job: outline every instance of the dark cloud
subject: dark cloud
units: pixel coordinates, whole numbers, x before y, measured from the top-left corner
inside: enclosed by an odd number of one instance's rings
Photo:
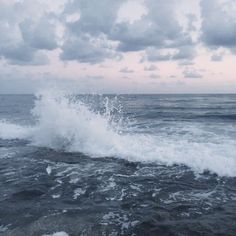
[[[153,29],[150,29],[148,20],[142,20],[133,22],[135,23],[123,22],[118,24],[114,26],[110,35],[111,39],[119,42],[118,49],[120,51],[125,52],[134,51],[138,51],[146,49],[148,46],[157,45],[161,45],[163,40],[161,34],[157,35],[157,31],[156,33]]]
[[[176,4],[174,0],[168,0],[164,1],[160,0],[146,0],[145,4],[149,12],[140,19],[132,23],[128,22],[123,22],[115,25],[112,29],[110,37],[114,40],[119,41],[118,50],[125,52],[130,51],[137,51],[145,49],[148,47],[163,48],[170,48],[177,47],[183,45],[190,44],[191,40],[190,36],[184,32],[175,14],[175,8]]]
[[[52,50],[57,48],[57,43],[55,29],[57,28],[52,23],[51,24],[49,20],[46,16],[36,21],[38,22],[35,22],[31,19],[27,18],[22,22],[19,25],[24,42],[31,46],[32,48],[41,49]]]
[[[102,1],[93,0],[89,1],[85,0],[76,1],[78,0],[73,0],[66,3],[63,15],[65,19],[66,36],[63,46],[61,47],[62,51],[60,58],[63,60],[76,60],[83,63],[91,63],[91,64],[103,62],[106,58],[112,58],[117,60],[121,59],[121,55],[115,52],[115,47],[108,37],[117,18],[118,11],[123,1],[124,0],[100,0]],[[67,17],[73,16],[73,14],[78,14],[79,17],[75,21],[69,22],[66,21]]]
[[[10,64],[25,65],[44,65],[49,63],[49,60],[44,50],[51,50],[57,47],[55,30],[55,26],[49,21],[49,16],[40,7],[40,6],[36,0],[33,5],[31,1],[23,1],[7,4],[1,3],[0,10],[0,58],[7,60]],[[40,50],[43,49],[44,51]]]
[[[14,59],[10,60],[9,61],[10,64],[24,66],[40,66],[47,65],[51,62],[50,61],[48,57],[45,53],[39,52],[35,52],[33,55],[32,59],[27,61]]]
[[[35,51],[22,42],[18,42],[17,44],[13,44],[9,43],[8,44],[0,45],[0,54],[5,58],[11,61],[17,61],[28,62],[32,60],[34,55],[34,53]]]
[[[200,6],[201,4],[202,22],[202,41],[208,46],[214,48],[223,47],[233,49],[236,47],[236,13],[231,9],[236,9],[236,1],[224,1],[223,3],[218,0],[202,0]]]
[[[75,13],[79,13],[79,19],[74,22],[69,22],[66,24],[67,28],[72,34],[76,34],[79,36],[83,33],[88,33],[96,36],[101,34],[101,33],[105,34],[109,34],[117,18],[118,11],[120,7],[124,0],[85,0],[71,0],[73,1],[68,1],[66,5],[63,13],[65,17],[71,15]]]
[[[178,48],[178,52],[172,56],[172,60],[184,60],[182,59],[186,60],[186,59],[190,60],[194,59],[195,55],[196,57],[196,52],[194,47],[192,46],[182,46]]]
[[[62,47],[62,51],[63,51],[59,57],[63,60],[76,60],[82,63],[89,63],[93,64],[95,63],[99,63],[103,61],[107,58],[115,58],[119,59],[119,55],[115,54],[109,47],[105,42],[94,41],[89,37],[83,37],[85,38],[80,38],[68,39],[64,44]]]
[[[151,62],[160,61],[168,61],[172,58],[172,54],[170,53],[162,53],[158,50],[157,50],[154,48],[149,48],[146,50],[146,54],[144,60],[146,59],[147,60]]]
[[[58,14],[42,6],[43,1],[36,0],[34,1],[27,0],[8,3],[0,3],[0,58],[7,61],[12,64],[25,65],[43,65],[49,63],[46,52],[61,48],[60,60],[69,61],[74,60],[83,63],[89,63],[91,64],[100,63],[108,59],[120,60],[125,52],[142,51],[143,55],[142,61],[176,61],[180,65],[192,65],[193,61],[196,56],[196,47],[202,43],[198,40],[195,44],[192,39],[201,24],[201,35],[199,40],[212,49],[216,49],[222,47],[230,49],[232,53],[236,53],[236,15],[234,11],[236,8],[236,2],[228,0],[200,0],[201,14],[201,23],[193,13],[184,15],[186,21],[184,24],[178,16],[179,2],[175,0],[148,0],[142,1],[146,9],[144,15],[134,21],[120,21],[117,19],[120,9],[127,0],[67,0]],[[215,53],[210,59],[214,61],[222,61],[222,55]],[[58,27],[61,35],[61,38],[58,37]],[[156,69],[146,68],[145,70],[151,71]]]
[[[176,0],[168,0],[164,1],[160,0],[148,0],[144,2],[147,9],[148,9],[147,14],[132,23],[128,21],[122,22],[117,22],[118,11],[125,1],[123,0],[95,0],[89,1],[85,0],[75,1],[76,0],[67,2],[63,14],[65,21],[66,31],[66,37],[64,45],[62,47],[63,52],[61,58],[64,60],[77,60],[81,62],[86,62],[95,63],[103,61],[106,58],[110,58],[110,53],[107,53],[107,47],[101,44],[95,48],[93,44],[86,44],[86,48],[89,52],[95,50],[94,57],[92,53],[88,53],[84,58],[84,52],[81,56],[77,49],[74,50],[78,53],[73,52],[68,44],[71,44],[71,41],[83,41],[83,37],[88,37],[91,41],[98,38],[104,38],[110,42],[110,50],[121,52],[125,52],[145,50],[149,48],[159,49],[162,48],[176,48],[179,52],[175,55],[159,56],[148,55],[147,57],[154,61],[158,58],[162,60],[168,60],[175,56],[174,61],[189,56],[191,50],[192,42],[190,35],[184,31],[175,14]],[[73,14],[78,14],[76,19],[71,21],[66,21],[69,17],[73,18]],[[189,49],[182,49],[184,45],[189,47]]]
[[[44,65],[49,63],[49,60],[45,53],[39,52],[34,49],[33,49],[26,44],[22,42],[17,43],[19,44],[8,44],[0,45],[0,55],[7,60],[10,64],[23,65]]]

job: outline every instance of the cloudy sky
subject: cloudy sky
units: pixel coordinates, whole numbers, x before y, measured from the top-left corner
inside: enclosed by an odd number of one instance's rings
[[[0,0],[0,93],[32,93],[42,88],[54,86],[77,92],[102,93],[236,93],[236,0],[230,0],[72,0]]]

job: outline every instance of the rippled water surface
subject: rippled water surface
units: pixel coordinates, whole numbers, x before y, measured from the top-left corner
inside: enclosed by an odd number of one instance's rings
[[[69,236],[84,235],[219,235],[236,235],[236,95],[136,95],[104,96],[67,96],[60,93],[55,94],[46,91],[38,97],[27,95],[0,95],[0,235],[33,236],[50,235],[56,232],[66,232]]]

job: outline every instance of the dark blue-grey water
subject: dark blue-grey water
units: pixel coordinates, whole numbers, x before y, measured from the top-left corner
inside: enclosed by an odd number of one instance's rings
[[[0,95],[0,235],[13,236],[34,236],[51,235],[57,232],[64,232],[69,236],[86,235],[151,235],[170,236],[199,235],[236,236],[236,95],[134,95],[104,96],[68,96],[46,92],[37,98],[30,95]]]

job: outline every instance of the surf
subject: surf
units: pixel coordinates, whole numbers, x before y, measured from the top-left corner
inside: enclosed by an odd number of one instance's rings
[[[236,176],[235,141],[220,138],[222,142],[219,144],[212,141],[202,142],[194,141],[194,137],[178,136],[174,134],[170,135],[160,135],[157,131],[152,133],[138,132],[131,126],[128,120],[123,117],[119,107],[114,103],[114,99],[103,97],[102,102],[102,109],[95,109],[92,103],[85,102],[76,96],[61,91],[47,90],[37,94],[34,107],[31,112],[35,120],[35,125],[25,126],[11,123],[6,120],[0,121],[0,139],[24,139],[29,141],[30,145],[42,147],[46,147],[67,152],[81,152],[91,157],[109,157],[122,158],[131,161],[160,163],[168,166],[175,164],[188,166],[197,173],[201,173],[207,170],[222,176]]]

